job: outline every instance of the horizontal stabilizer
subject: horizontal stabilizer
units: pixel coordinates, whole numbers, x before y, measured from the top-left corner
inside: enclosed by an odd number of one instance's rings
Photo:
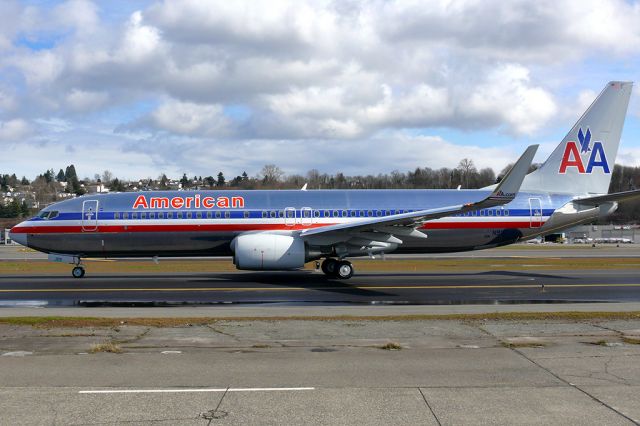
[[[577,199],[573,201],[576,203],[593,206],[597,206],[603,203],[610,202],[617,202],[624,201],[640,197],[640,190],[633,190],[616,193],[608,194],[604,195]]]

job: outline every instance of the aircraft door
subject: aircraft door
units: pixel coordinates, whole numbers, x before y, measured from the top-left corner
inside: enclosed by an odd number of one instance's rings
[[[542,215],[541,200],[538,198],[529,198],[530,212],[530,228],[540,228],[542,224]]]
[[[92,232],[97,231],[98,227],[98,200],[88,200],[83,202],[82,213],[82,232]]]

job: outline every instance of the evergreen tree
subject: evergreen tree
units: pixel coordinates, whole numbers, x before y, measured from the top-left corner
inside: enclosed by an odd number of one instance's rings
[[[183,189],[187,188],[191,186],[191,182],[187,177],[186,173],[184,173],[183,176],[180,181],[181,184]]]
[[[113,178],[115,179],[112,179],[109,185],[109,187],[110,191],[117,192],[125,192],[126,189],[124,185],[118,178]]]
[[[219,187],[223,187],[225,184],[225,180],[224,176],[222,172],[219,172],[217,176],[217,180],[216,185]]]
[[[21,216],[26,217],[30,216],[30,210],[26,202],[24,200],[21,205]]]
[[[71,181],[74,177],[76,180],[78,179],[75,167],[73,164],[69,166],[68,165],[65,171],[65,178],[67,182]]]
[[[25,177],[23,176],[21,180],[21,185],[24,185],[25,186],[30,184],[29,180]]]
[[[166,175],[166,174],[163,173],[161,176],[160,181],[160,189],[167,189],[168,187],[168,181],[169,181]]]
[[[66,179],[64,171],[61,169],[60,169],[56,177],[56,180],[59,182],[66,182]]]

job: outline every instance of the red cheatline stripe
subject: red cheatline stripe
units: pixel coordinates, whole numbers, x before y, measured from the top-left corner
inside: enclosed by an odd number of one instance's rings
[[[82,226],[22,226],[12,229],[11,233],[44,234],[58,234],[92,232],[110,233],[141,232],[238,232],[260,230],[299,230],[326,226],[330,224],[315,224],[308,226],[297,225],[291,226],[280,224],[209,224],[195,225],[109,225],[99,226],[97,230],[83,231]],[[520,222],[433,222],[427,223],[420,229],[495,229],[518,228],[528,228],[530,224],[529,220]]]

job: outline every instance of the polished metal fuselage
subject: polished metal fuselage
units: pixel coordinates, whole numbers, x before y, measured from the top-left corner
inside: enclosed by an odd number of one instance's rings
[[[491,192],[483,190],[326,190],[288,191],[156,191],[137,193],[118,193],[86,196],[50,205],[38,216],[21,223],[11,231],[15,238],[32,248],[45,252],[77,255],[84,257],[225,256],[232,255],[230,243],[237,235],[247,232],[274,232],[295,234],[307,228],[359,220],[363,217],[387,216],[403,212],[429,209],[479,201]],[[423,253],[473,250],[505,245],[598,217],[598,209],[579,210],[564,214],[555,212],[571,202],[572,196],[567,194],[519,193],[515,200],[504,206],[426,222],[421,229],[429,238],[403,237],[395,253]],[[207,197],[216,200],[224,197],[242,199],[242,205],[204,206],[200,201]],[[171,202],[151,205],[150,199],[167,198]],[[185,199],[197,197],[200,202],[185,206]],[[173,198],[183,203],[179,209],[171,205]],[[46,218],[46,212],[56,212],[54,217]],[[145,197],[146,205],[140,203],[140,195]]]

